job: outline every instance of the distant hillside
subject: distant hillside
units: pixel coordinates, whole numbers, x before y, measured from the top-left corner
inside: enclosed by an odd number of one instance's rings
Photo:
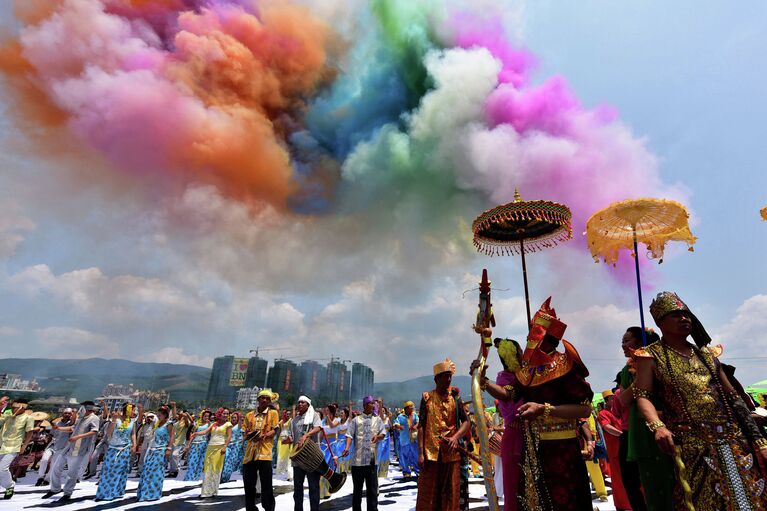
[[[137,389],[166,390],[174,401],[197,402],[205,399],[211,372],[210,368],[179,364],[134,362],[120,359],[28,359],[9,358],[0,360],[0,373],[20,374],[24,378],[36,378],[44,390],[39,397],[53,396],[74,397],[80,401],[98,397],[106,384],[133,384]],[[374,395],[383,397],[387,403],[398,406],[408,399],[418,403],[422,393],[434,388],[433,376],[424,376],[400,382],[388,382],[374,383]],[[453,378],[453,385],[459,387],[465,400],[470,400],[470,376],[460,375]],[[485,404],[491,407],[493,399],[485,393]]]
[[[383,398],[388,405],[397,407],[401,407],[404,402],[408,400],[412,401],[418,406],[420,398],[423,392],[428,391],[434,388],[434,381],[433,376],[423,376],[401,382],[382,382],[374,384],[374,394]],[[460,389],[462,398],[466,401],[471,401],[471,380],[469,376],[465,375],[453,376],[452,385]],[[485,392],[483,400],[486,406],[492,406],[494,401],[490,395]]]
[[[106,384],[110,383],[119,384],[133,383],[135,388],[153,390],[167,390],[174,401],[202,401],[205,397],[212,369],[192,365],[160,363],[143,363],[117,359],[102,359],[98,358],[66,360],[60,359],[25,359],[9,358],[0,360],[0,373],[8,373],[19,374],[28,379],[35,377],[44,389],[40,396],[55,396],[74,397],[80,400],[92,399],[100,394]]]

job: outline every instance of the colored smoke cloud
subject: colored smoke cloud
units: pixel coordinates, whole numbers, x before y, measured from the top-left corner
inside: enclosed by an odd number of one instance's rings
[[[6,73],[22,72],[23,86],[32,82],[65,119],[69,128],[87,145],[99,151],[121,171],[150,179],[155,175],[182,173],[187,179],[215,183],[229,196],[242,200],[261,200],[283,205],[295,187],[289,149],[284,142],[285,134],[298,119],[305,100],[329,75],[326,49],[331,32],[325,23],[311,16],[305,9],[278,2],[210,2],[63,0],[44,7],[50,14],[23,29],[18,41],[6,47],[3,67]],[[14,69],[9,63],[14,57],[27,65]]]
[[[252,210],[251,223],[278,216],[280,230],[302,232],[318,229],[317,242],[331,235],[337,241],[349,224],[357,237],[325,251],[333,256],[395,241],[406,255],[410,246],[454,242],[468,248],[467,225],[478,211],[512,200],[516,186],[525,198],[557,200],[571,206],[578,249],[586,248],[581,233],[590,214],[614,201],[637,196],[661,196],[685,201],[685,190],[662,182],[655,159],[609,107],[584,107],[562,76],[534,81],[536,57],[506,36],[509,29],[493,19],[473,15],[465,3],[376,0],[362,7],[351,1],[346,8],[327,9],[308,1],[297,3],[257,0],[61,0],[45,3],[18,1],[20,19],[26,24],[16,39],[6,42],[0,55],[0,67],[26,126],[39,130],[63,125],[87,147],[104,156],[117,171],[153,188],[167,188],[168,205],[182,195],[177,189],[202,190],[217,200],[230,200]],[[231,234],[251,250],[261,250],[267,240]]]

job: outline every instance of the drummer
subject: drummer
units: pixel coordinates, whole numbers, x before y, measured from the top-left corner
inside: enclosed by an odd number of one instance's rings
[[[320,418],[311,405],[311,400],[305,396],[301,396],[297,401],[296,414],[293,419],[285,443],[292,443],[294,447],[293,451],[301,448],[306,441],[319,442],[318,434],[322,431]],[[317,472],[309,473],[292,461],[294,480],[294,493],[295,511],[303,510],[303,491],[304,479],[308,480],[310,506],[311,511],[319,511],[320,494],[319,487],[321,475]]]

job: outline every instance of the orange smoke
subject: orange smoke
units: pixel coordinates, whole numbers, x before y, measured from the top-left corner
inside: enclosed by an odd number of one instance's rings
[[[198,11],[183,11],[178,0],[85,0],[76,6],[66,2],[16,2],[18,17],[27,24],[20,35],[0,49],[0,70],[16,103],[15,117],[36,131],[65,124],[84,142],[106,156],[119,170],[143,177],[170,172],[191,181],[213,183],[227,195],[244,201],[265,200],[281,208],[297,189],[286,138],[302,125],[303,102],[331,77],[326,48],[333,43],[332,30],[304,9],[281,2],[261,2],[251,11],[229,1],[212,1]],[[149,12],[175,15],[174,33],[163,34],[155,17],[139,25],[135,18]],[[147,27],[155,27],[155,32],[147,33]]]

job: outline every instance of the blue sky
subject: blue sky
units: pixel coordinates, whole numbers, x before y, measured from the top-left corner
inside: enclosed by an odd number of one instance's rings
[[[252,345],[285,346],[285,353],[328,358],[332,354],[372,365],[380,382],[426,375],[435,361],[449,355],[465,366],[474,355],[476,339],[469,333],[476,296],[462,292],[473,287],[483,266],[489,269],[496,286],[497,334],[520,337],[524,327],[519,259],[488,259],[480,255],[441,267],[422,278],[366,253],[350,254],[347,262],[308,268],[312,280],[281,288],[270,284],[269,272],[302,271],[296,251],[312,249],[288,239],[241,274],[220,263],[247,257],[247,247],[222,245],[243,236],[258,239],[261,234],[236,207],[226,207],[208,213],[228,218],[239,226],[230,239],[192,225],[186,232],[167,232],[168,211],[153,207],[152,191],[105,188],[95,179],[89,187],[68,182],[68,162],[41,159],[20,148],[20,136],[7,112],[7,95],[0,95],[0,343],[3,357],[99,356],[206,364],[217,354],[245,354]],[[695,253],[674,247],[654,274],[644,307],[658,290],[677,290],[725,348],[725,358],[735,365],[744,384],[766,378],[767,342],[767,280],[764,265],[767,242],[767,222],[760,222],[758,211],[767,204],[767,145],[763,142],[767,112],[767,71],[765,67],[767,8],[763,3],[677,2],[618,3],[614,2],[540,1],[510,5],[519,37],[540,59],[539,78],[562,73],[585,105],[609,104],[658,159],[662,179],[687,187],[694,216]],[[638,323],[634,290],[617,284],[602,265],[535,254],[529,260],[534,303],[551,294],[560,316],[571,326],[566,335],[580,350],[591,371],[595,390],[606,388],[622,364],[618,343],[625,327]],[[167,202],[172,212],[212,201],[206,190],[198,188]],[[0,28],[16,30],[8,1],[0,3]],[[412,266],[428,264],[429,254],[415,254]],[[311,240],[312,226],[294,234]],[[94,174],[102,163],[93,159]]]

